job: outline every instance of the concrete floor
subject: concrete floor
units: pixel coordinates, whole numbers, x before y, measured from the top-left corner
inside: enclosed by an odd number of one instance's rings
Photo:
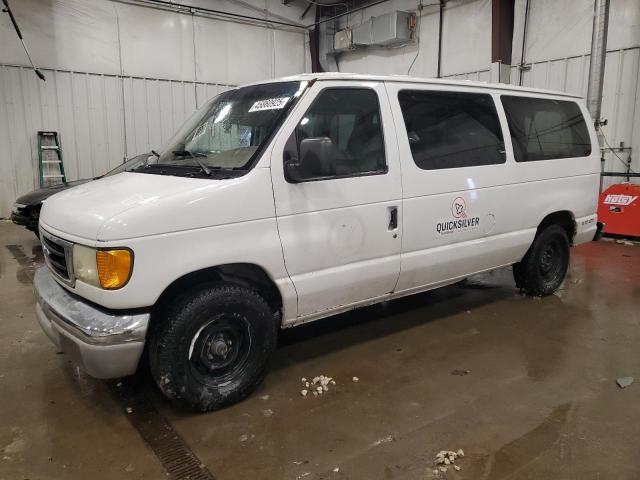
[[[508,269],[470,279],[467,283],[365,309],[285,332],[265,383],[248,400],[218,412],[196,415],[175,410],[143,379],[139,387],[217,479],[538,479],[640,479],[640,365],[637,358],[640,341],[640,247],[604,241],[574,248],[570,275],[558,294],[540,300],[517,294]],[[122,402],[107,383],[87,378],[51,345],[34,318],[31,280],[34,264],[41,262],[41,252],[32,234],[5,222],[0,227],[0,479],[166,479],[162,465],[137,431]],[[300,397],[300,377],[333,375],[338,385],[322,397]],[[434,474],[433,457],[440,449],[465,449],[460,471]],[[616,377],[634,375],[637,382],[624,390],[616,387]],[[467,375],[452,374],[453,370],[469,370]]]

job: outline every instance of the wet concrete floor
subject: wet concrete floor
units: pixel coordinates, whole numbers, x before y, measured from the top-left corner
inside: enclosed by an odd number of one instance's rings
[[[469,279],[466,283],[349,313],[284,332],[267,380],[248,400],[220,411],[199,415],[177,410],[160,397],[144,375],[124,383],[135,384],[135,394],[149,399],[158,417],[172,427],[216,479],[573,479],[640,479],[640,361],[640,247],[604,241],[574,248],[571,269],[563,288],[555,295],[538,300],[521,296],[515,289],[508,268]],[[90,379],[79,370],[44,337],[34,316],[31,280],[35,264],[41,263],[41,251],[33,234],[7,223],[0,223],[0,479],[167,479],[167,473],[152,447],[146,443],[126,409],[128,400],[114,395],[114,384]],[[300,377],[332,376],[338,384],[321,397],[300,397]],[[434,473],[434,456],[440,449],[464,449],[465,457],[457,461],[462,470]],[[624,390],[615,385],[616,377],[635,376],[636,382]]]

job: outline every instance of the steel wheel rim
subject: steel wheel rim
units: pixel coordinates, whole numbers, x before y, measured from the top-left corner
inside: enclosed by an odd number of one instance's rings
[[[251,342],[250,337],[249,325],[246,319],[236,316],[232,318],[221,313],[209,321],[197,330],[192,339],[189,351],[188,361],[192,372],[205,383],[213,378],[219,381],[223,381],[231,376],[246,363]]]
[[[559,244],[556,240],[551,240],[545,244],[540,257],[539,267],[539,271],[542,276],[546,278],[552,277],[558,272],[561,267],[560,260],[562,256],[561,253],[561,248]]]

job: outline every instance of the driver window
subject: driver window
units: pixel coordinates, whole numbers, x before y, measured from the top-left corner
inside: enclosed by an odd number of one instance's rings
[[[329,88],[320,93],[302,119],[296,129],[297,152],[305,151],[300,146],[306,139],[330,139],[335,157],[335,177],[386,172],[384,143],[377,95],[372,89],[356,88]],[[313,173],[313,165],[307,165],[315,159],[300,158],[306,170]]]

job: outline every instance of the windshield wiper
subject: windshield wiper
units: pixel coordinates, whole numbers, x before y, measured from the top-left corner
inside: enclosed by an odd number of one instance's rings
[[[199,152],[195,154],[190,151],[185,149],[186,150],[182,150],[172,151],[173,155],[178,156],[188,156],[192,158],[198,165],[207,176],[211,176],[211,171],[198,157],[206,157],[206,155]]]

